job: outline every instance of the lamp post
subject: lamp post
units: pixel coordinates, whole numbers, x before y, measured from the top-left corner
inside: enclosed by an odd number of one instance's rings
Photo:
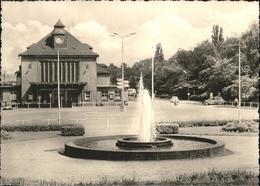
[[[121,111],[122,111],[126,110],[124,108],[124,64],[123,60],[124,60],[123,56],[124,48],[124,38],[126,37],[130,37],[132,35],[137,34],[133,32],[125,35],[121,35],[115,32],[112,34],[111,35],[111,36],[116,37],[116,36],[120,38],[121,38],[121,56],[122,68],[121,66],[122,70],[122,91],[121,106]]]
[[[152,56],[152,100],[154,100],[154,56]]]
[[[59,59],[60,61],[59,53],[59,49],[57,49],[57,74],[58,78],[57,76],[58,91],[58,123],[60,126],[60,63]]]
[[[240,111],[241,103],[241,76],[240,78],[241,74],[241,68],[240,53],[240,42],[239,44],[238,48],[239,46],[238,57],[238,61],[239,65],[238,63],[239,72],[238,70],[239,74],[239,80],[238,84],[239,82],[239,86],[238,89],[239,87],[238,95],[239,93],[238,98],[238,111],[239,119],[239,123],[241,123],[241,115]]]

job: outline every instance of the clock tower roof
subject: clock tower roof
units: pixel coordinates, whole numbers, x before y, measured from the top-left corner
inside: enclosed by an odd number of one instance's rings
[[[19,56],[56,56],[57,54],[56,47],[55,49],[54,43],[54,39],[56,35],[57,37],[62,36],[66,41],[66,46],[64,49],[60,50],[60,55],[63,56],[76,56],[81,57],[79,56],[90,57],[98,57],[99,55],[93,51],[93,48],[86,43],[83,43],[77,39],[67,31],[63,28],[65,27],[60,20],[54,25],[54,30],[47,35],[39,41],[27,47],[27,50],[19,54]]]
[[[64,28],[66,26],[64,25],[63,24],[60,19],[59,19],[55,25],[53,26],[56,28]]]
[[[64,29],[65,26],[63,24],[60,19],[59,19],[55,25],[54,26],[53,35],[62,35],[66,34],[65,30]]]

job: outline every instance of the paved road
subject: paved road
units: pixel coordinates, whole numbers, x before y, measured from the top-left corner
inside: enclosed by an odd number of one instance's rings
[[[238,119],[238,108],[229,108],[213,106],[206,106],[199,104],[196,102],[189,102],[185,101],[181,102],[178,106],[174,106],[174,105],[165,100],[155,100],[153,105],[155,113],[155,121],[177,121],[200,120],[227,120]],[[98,123],[104,123],[110,122],[110,124],[116,122],[130,123],[137,119],[137,106],[136,102],[131,102],[124,113],[119,111],[119,107],[98,107],[76,108],[66,108],[62,109],[61,114],[61,118],[67,120],[75,120],[80,119],[82,124],[87,123],[94,121]],[[7,123],[14,122],[18,120],[42,120],[51,119],[56,120],[58,115],[57,109],[41,108],[43,109],[21,109],[9,111],[2,111],[2,124]],[[241,109],[241,119],[253,119],[258,117],[257,108],[253,109]],[[24,121],[25,123],[28,121]]]

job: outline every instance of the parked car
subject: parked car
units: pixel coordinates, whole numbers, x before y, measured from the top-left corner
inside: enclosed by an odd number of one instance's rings
[[[4,106],[3,105],[2,110],[12,110],[14,108],[10,105],[6,106]]]
[[[170,103],[174,103],[176,106],[179,102],[179,100],[177,96],[172,96],[170,100]]]
[[[213,97],[215,98],[205,100],[204,103],[204,105],[220,105],[224,104],[225,100],[221,97]]]
[[[157,96],[160,98],[163,99],[169,99],[171,97],[167,94],[162,94]]]

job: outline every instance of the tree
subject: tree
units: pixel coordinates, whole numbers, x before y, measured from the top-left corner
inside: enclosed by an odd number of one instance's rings
[[[162,43],[158,43],[156,46],[156,49],[154,58],[155,62],[163,62],[164,61],[164,57],[163,50],[161,44]]]
[[[108,65],[108,70],[110,74],[110,78],[111,84],[116,84],[117,82],[117,78],[119,78],[121,74],[121,69],[113,64],[114,63],[110,63],[109,67]]]
[[[223,35],[223,31],[222,27],[219,27],[219,25],[213,25],[212,32],[212,37],[211,35],[212,40],[212,44],[216,47],[223,43],[224,41]]]

